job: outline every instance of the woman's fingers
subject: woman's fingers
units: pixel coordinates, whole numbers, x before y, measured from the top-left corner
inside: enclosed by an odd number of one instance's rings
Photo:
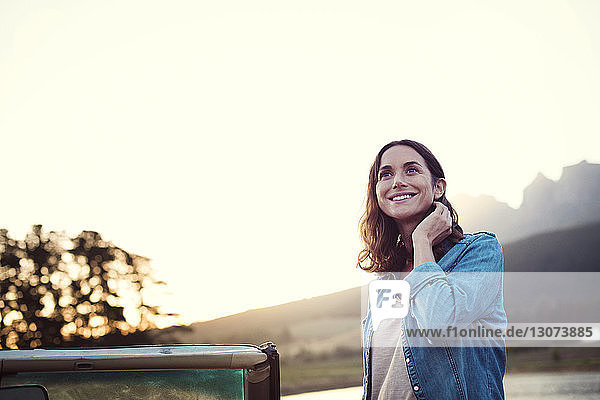
[[[446,206],[440,202],[436,201],[435,204],[436,210],[440,210],[440,215],[444,218],[445,222],[449,222],[451,226],[452,221],[452,217],[449,210],[447,206]]]
[[[430,239],[432,244],[438,244],[451,234],[452,230],[452,216],[450,211],[447,206],[438,201],[434,201],[433,205],[435,208],[432,213],[423,220],[417,227],[413,233],[413,235],[424,235]]]
[[[440,235],[442,239],[446,237],[452,233],[452,215],[448,207],[443,204],[439,202],[435,202],[436,210],[440,210],[440,215],[441,221],[444,226],[441,231],[441,235]]]

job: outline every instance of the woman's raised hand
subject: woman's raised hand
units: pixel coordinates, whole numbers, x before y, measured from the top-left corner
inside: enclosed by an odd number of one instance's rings
[[[451,234],[452,230],[452,217],[448,208],[438,201],[434,201],[435,208],[433,212],[421,221],[412,234],[413,243],[425,240],[432,246],[436,245],[442,242],[445,238]]]

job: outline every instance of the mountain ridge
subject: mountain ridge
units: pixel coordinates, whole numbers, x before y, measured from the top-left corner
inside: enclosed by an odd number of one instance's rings
[[[539,233],[574,227],[600,221],[600,187],[594,184],[600,181],[600,164],[593,164],[583,160],[579,163],[563,167],[560,179],[554,181],[539,173],[523,192],[523,202],[519,208],[515,209],[489,195],[472,196],[464,194],[460,194],[450,199],[459,215],[459,223],[465,231],[487,230],[495,233],[503,243],[509,243]]]

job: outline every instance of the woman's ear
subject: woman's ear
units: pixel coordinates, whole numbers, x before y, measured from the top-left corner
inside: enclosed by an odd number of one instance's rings
[[[436,183],[434,187],[434,200],[439,200],[445,192],[446,188],[446,182],[444,178],[439,178]]]

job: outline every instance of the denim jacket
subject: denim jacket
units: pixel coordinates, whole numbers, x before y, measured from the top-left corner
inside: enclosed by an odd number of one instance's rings
[[[459,326],[467,322],[474,326],[479,326],[505,329],[507,320],[503,305],[502,280],[503,263],[502,248],[494,234],[485,231],[474,234],[465,234],[465,238],[453,246],[447,241],[442,244],[449,251],[437,262],[427,262],[417,266],[404,278],[410,285],[409,313],[403,320],[403,330],[421,328]],[[504,399],[503,379],[506,365],[506,347],[502,338],[477,346],[468,341],[450,345],[442,339],[415,337],[402,334],[402,345],[406,366],[414,395],[418,399],[438,400],[451,399],[473,400],[490,399]],[[370,309],[362,322],[363,367],[363,400],[370,400],[372,379],[371,366],[371,343],[373,332]],[[378,279],[391,279],[390,273],[381,275]]]

